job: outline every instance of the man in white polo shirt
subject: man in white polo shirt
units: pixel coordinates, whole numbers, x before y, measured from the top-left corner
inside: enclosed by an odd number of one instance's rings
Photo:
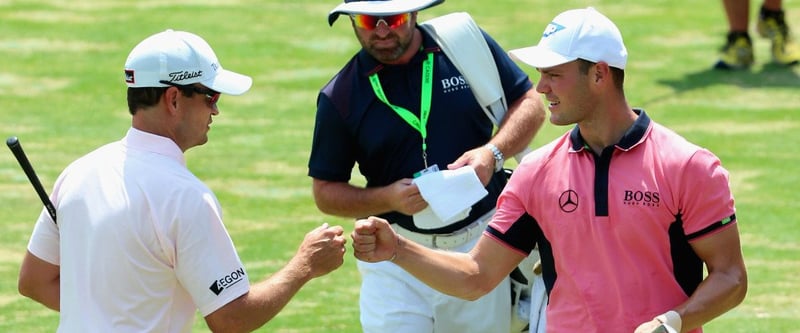
[[[99,148],[69,165],[57,179],[51,198],[58,212],[56,222],[44,210],[36,223],[20,272],[19,293],[60,312],[59,332],[190,332],[195,312],[199,310],[213,331],[237,332],[254,330],[275,316],[307,281],[326,274],[342,265],[345,241],[341,226],[322,226],[310,231],[289,263],[272,277],[251,286],[247,274],[222,221],[221,207],[213,192],[187,169],[184,154],[187,149],[206,143],[212,117],[219,114],[217,103],[221,93],[238,96],[251,88],[251,78],[222,68],[210,46],[199,36],[187,32],[167,30],[146,38],[131,51],[125,64],[128,105],[133,124],[124,138]]]

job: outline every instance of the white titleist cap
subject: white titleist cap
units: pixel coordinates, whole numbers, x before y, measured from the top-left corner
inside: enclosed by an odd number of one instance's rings
[[[625,69],[627,61],[627,51],[622,39],[621,33],[612,21],[591,7],[583,9],[576,9],[565,11],[554,18],[545,29],[539,43],[535,46],[511,50],[509,53],[512,57],[536,68],[549,68],[575,60],[579,58],[593,62],[599,62],[603,61],[616,68]]]
[[[170,29],[146,38],[133,48],[125,63],[125,81],[128,87],[168,87],[162,81],[170,82],[179,85],[188,85],[199,83],[218,92],[233,95],[240,95],[249,90],[252,84],[252,79],[248,76],[223,69],[210,45],[200,37],[192,33],[181,31],[174,31]]]

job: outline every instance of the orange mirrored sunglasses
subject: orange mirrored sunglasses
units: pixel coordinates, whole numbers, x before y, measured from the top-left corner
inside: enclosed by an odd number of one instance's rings
[[[363,14],[352,14],[351,17],[355,23],[356,27],[367,30],[374,30],[382,20],[389,28],[394,29],[408,22],[410,18],[411,13],[404,13],[385,16],[375,16]]]

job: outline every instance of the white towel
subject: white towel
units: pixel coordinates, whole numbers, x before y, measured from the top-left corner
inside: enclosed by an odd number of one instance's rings
[[[415,225],[421,229],[435,229],[447,226],[468,216],[471,206],[488,194],[472,167],[467,166],[454,170],[446,170],[425,174],[413,180],[419,189],[422,196],[430,206],[413,216]]]

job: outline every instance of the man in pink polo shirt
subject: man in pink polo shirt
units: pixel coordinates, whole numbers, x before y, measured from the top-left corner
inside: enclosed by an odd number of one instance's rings
[[[715,155],[651,120],[643,110],[630,107],[624,95],[623,83],[627,52],[616,24],[592,8],[563,11],[547,26],[538,45],[511,51],[511,56],[537,68],[542,75],[536,89],[547,97],[553,125],[578,124],[571,131],[528,155],[515,172],[498,201],[496,214],[476,246],[468,254],[430,250],[395,234],[384,220],[373,217],[358,221],[352,234],[355,257],[365,261],[391,260],[437,290],[471,300],[494,288],[538,243],[541,254],[545,280],[550,299],[547,309],[547,332],[702,332],[701,325],[737,306],[746,295],[747,279],[741,251],[734,204],[726,172]],[[709,275],[703,276],[704,264]]]

